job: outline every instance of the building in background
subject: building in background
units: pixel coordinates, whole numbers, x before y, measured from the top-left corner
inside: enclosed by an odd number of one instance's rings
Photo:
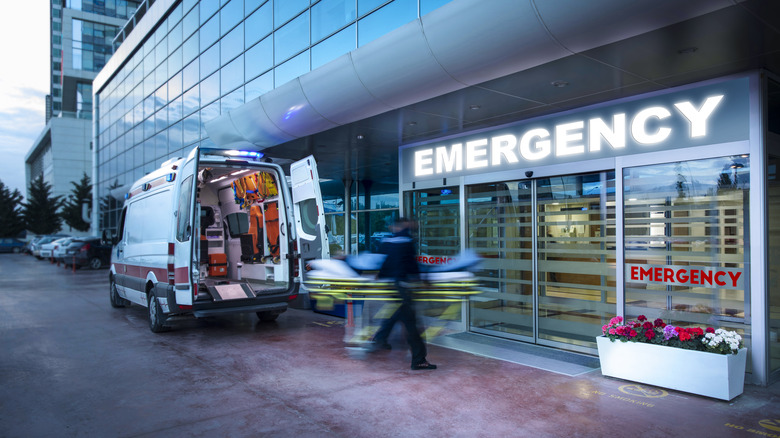
[[[113,52],[112,42],[118,31],[132,15],[140,2],[129,0],[106,1],[92,0],[51,0],[50,9],[51,34],[50,39],[50,92],[46,99],[46,125],[25,156],[26,189],[32,180],[42,175],[47,183],[51,184],[53,195],[67,196],[73,188],[70,182],[79,182],[85,172],[90,178],[92,174],[92,82],[99,71],[103,68]]]
[[[194,146],[259,149],[281,163],[313,154],[318,161],[334,253],[372,250],[393,215],[410,214],[420,219],[420,260],[437,263],[468,247],[486,256],[482,279],[487,291],[464,306],[460,319],[465,332],[519,342],[595,355],[595,338],[612,315],[659,317],[678,325],[710,324],[740,331],[750,347],[749,381],[764,384],[780,376],[780,274],[774,269],[780,234],[765,218],[777,206],[775,168],[779,103],[776,71],[780,71],[780,11],[777,3],[763,0],[732,1],[580,1],[376,0],[161,0],[144,2],[135,17],[118,33],[116,52],[94,82],[95,197],[102,202],[93,222],[100,230],[116,229],[122,203],[112,195],[172,157],[183,156]],[[698,275],[734,278],[730,288],[712,287],[686,277],[693,266]],[[734,111],[732,119],[715,112],[717,136],[701,136],[701,127],[714,109]],[[658,146],[668,137],[676,142]]]

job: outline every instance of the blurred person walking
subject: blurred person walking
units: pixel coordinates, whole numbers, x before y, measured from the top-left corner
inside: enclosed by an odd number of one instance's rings
[[[374,352],[383,349],[387,350],[391,348],[387,341],[389,335],[396,322],[400,321],[404,326],[407,340],[412,354],[411,365],[411,370],[436,369],[437,366],[427,361],[427,350],[418,327],[412,300],[412,293],[407,286],[407,282],[419,279],[420,269],[416,259],[416,245],[411,233],[416,223],[410,219],[401,217],[397,219],[392,228],[393,235],[384,239],[379,249],[379,253],[387,256],[378,272],[378,278],[392,279],[396,289],[401,299],[401,304],[391,317],[384,321],[375,335],[369,351]]]

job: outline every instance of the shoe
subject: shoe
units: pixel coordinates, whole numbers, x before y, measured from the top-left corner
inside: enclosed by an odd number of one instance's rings
[[[391,345],[387,343],[383,343],[371,342],[367,348],[366,349],[368,353],[377,352],[383,350],[390,350],[392,349]]]
[[[437,369],[437,366],[426,361],[427,362],[423,362],[416,364],[411,365],[411,369],[414,370],[426,370],[424,369],[430,370]]]

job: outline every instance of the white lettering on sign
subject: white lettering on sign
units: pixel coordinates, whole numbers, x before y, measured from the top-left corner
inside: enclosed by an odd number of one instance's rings
[[[554,126],[549,129],[537,126],[521,133],[509,134],[505,133],[491,137],[479,138],[465,142],[465,151],[463,142],[446,145],[439,144],[428,148],[417,149],[414,153],[414,177],[448,174],[457,171],[500,166],[506,164],[516,164],[523,160],[534,162],[551,156],[560,157],[576,156],[599,151],[605,146],[618,150],[626,149],[628,134],[639,145],[655,145],[663,142],[669,138],[675,125],[669,122],[675,118],[685,120],[689,128],[686,133],[690,138],[706,137],[708,130],[708,121],[721,103],[724,95],[709,96],[698,108],[690,101],[677,102],[668,108],[663,106],[653,106],[640,110],[629,119],[626,113],[612,114],[611,121],[598,117],[582,120],[572,120]]]

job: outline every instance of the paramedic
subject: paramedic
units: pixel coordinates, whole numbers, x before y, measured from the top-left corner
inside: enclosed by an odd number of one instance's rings
[[[404,326],[408,343],[412,354],[411,369],[415,370],[426,369],[436,369],[436,365],[429,363],[426,358],[427,350],[419,330],[412,301],[412,293],[407,287],[406,282],[415,279],[419,276],[420,270],[416,260],[416,246],[411,234],[415,223],[407,218],[399,218],[392,227],[393,235],[384,239],[378,252],[387,256],[380,269],[378,277],[390,279],[394,281],[396,289],[401,298],[401,304],[392,316],[384,321],[374,337],[372,346],[369,351],[376,351],[382,349],[390,349],[387,339],[393,327],[397,321],[401,321]]]

